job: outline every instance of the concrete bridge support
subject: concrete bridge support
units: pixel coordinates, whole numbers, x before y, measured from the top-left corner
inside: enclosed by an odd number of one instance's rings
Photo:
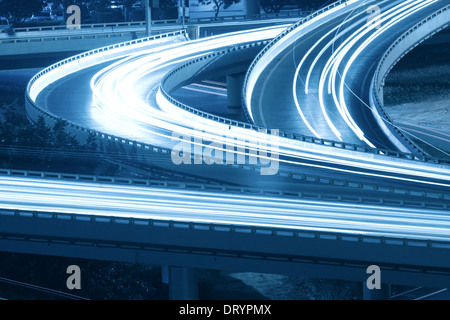
[[[149,37],[152,35],[152,5],[153,1],[148,0],[144,0],[145,10],[146,28],[146,36]]]
[[[200,26],[198,25],[190,25],[186,28],[189,39],[194,40],[199,39],[200,37]]]
[[[183,267],[166,266],[162,266],[162,284],[168,284],[169,288],[169,300],[199,300],[198,285],[198,277],[197,270],[195,269]]]
[[[256,17],[260,12],[260,0],[247,0],[246,3],[247,15],[251,17]]]
[[[227,75],[226,79],[227,83],[228,107],[228,113],[231,115],[238,115],[242,113],[242,91],[245,74],[241,73],[235,74]]]

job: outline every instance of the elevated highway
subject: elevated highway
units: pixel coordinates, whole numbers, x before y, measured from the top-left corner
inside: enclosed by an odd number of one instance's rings
[[[248,76],[245,95],[245,102],[250,118],[255,124],[270,128],[275,128],[332,140],[366,144],[367,146],[416,153],[417,148],[401,134],[385,116],[380,116],[371,92],[372,80],[376,75],[379,60],[387,49],[406,31],[444,6],[442,1],[355,1],[346,3],[345,8],[334,8],[304,23],[299,23],[277,41],[254,63]],[[445,17],[438,29],[445,28],[448,22]],[[377,13],[376,20],[370,13]]]
[[[285,118],[278,128],[257,121],[259,115],[277,122],[275,107],[298,112],[293,92],[303,95],[294,84],[294,78],[287,77],[291,96],[282,92],[280,79],[265,76],[265,72],[295,75],[297,68],[273,68],[273,64],[297,57],[290,42],[301,43],[293,35],[300,27],[326,19],[335,29],[348,16],[349,21],[336,41],[338,47],[349,41],[345,36],[362,23],[362,13],[356,13],[355,21],[350,13],[374,1],[338,1],[292,26],[263,28],[190,41],[183,32],[141,39],[94,50],[65,60],[41,71],[29,83],[26,97],[28,116],[35,121],[42,115],[50,126],[62,118],[68,122],[68,130],[81,141],[91,135],[98,137],[100,153],[112,145],[131,160],[174,171],[191,173],[221,182],[218,194],[206,192],[208,185],[196,186],[195,190],[153,189],[148,181],[142,186],[107,186],[101,177],[89,178],[90,182],[62,182],[64,174],[57,174],[58,182],[36,179],[25,173],[26,177],[12,177],[10,170],[0,184],[6,195],[23,196],[21,202],[2,201],[0,247],[7,250],[110,259],[114,256],[123,261],[142,261],[177,266],[272,272],[364,280],[367,265],[379,264],[386,273],[387,283],[442,285],[449,282],[450,265],[446,259],[449,244],[447,222],[450,197],[450,168],[447,162],[427,156],[397,132],[379,126],[373,107],[386,72],[411,45],[406,46],[394,54],[392,48],[407,39],[420,42],[450,22],[448,4],[444,1],[408,1],[409,9],[396,7],[400,1],[379,1],[398,31],[390,40],[379,36],[381,48],[371,55],[372,68],[363,67],[369,61],[358,56],[354,65],[365,72],[364,95],[372,109],[364,105],[365,120],[355,117],[356,124],[370,127],[379,144],[371,145],[351,135],[352,125],[345,139],[317,136],[302,131],[295,117]],[[217,73],[224,75],[242,72],[261,48],[246,77],[243,99],[252,124],[216,116],[183,104],[170,96],[177,88]],[[218,161],[220,152],[229,151],[232,155],[231,161],[211,165],[177,164],[172,159],[184,154],[186,162],[201,159],[208,148],[212,158]],[[261,98],[262,109],[252,107],[266,92],[258,87],[265,78],[273,82],[281,91],[271,91],[272,107]],[[279,170],[267,174],[267,160],[275,160]],[[231,190],[232,186],[257,193],[240,195]],[[190,147],[181,154],[174,148],[184,142]],[[418,38],[410,30],[429,30]],[[347,88],[336,75],[337,88]],[[332,117],[344,126],[339,112]],[[370,29],[375,35],[384,27]],[[337,65],[335,75],[344,73]],[[241,164],[237,161],[243,154],[246,158]],[[360,73],[347,71],[349,77]],[[368,39],[358,38],[360,45]],[[310,193],[314,199],[303,199]],[[351,94],[341,96],[345,101]]]
[[[40,177],[38,172],[2,171],[0,194],[10,199],[0,211],[0,250],[7,251],[107,260],[167,265],[186,268],[260,272],[361,281],[365,281],[367,265],[377,264],[382,269],[383,283],[440,287],[450,285],[448,253],[448,208],[427,204],[417,207],[410,205],[368,204],[375,199],[366,198],[360,204],[351,199],[314,198],[312,194],[300,196],[279,195],[269,190],[240,189],[194,184],[118,179],[60,174]]]
[[[60,54],[73,55],[101,47],[145,37],[147,36],[145,22],[92,24],[88,25],[81,25],[79,29],[67,29],[65,25],[59,26],[16,28],[9,33],[5,32],[0,33],[0,61],[28,57],[35,55],[56,55]],[[295,15],[276,16],[262,15],[256,17],[238,16],[219,19],[196,19],[186,20],[188,30],[191,38],[201,37],[241,30],[293,23],[298,20],[298,16],[306,15],[307,12],[300,12]],[[160,20],[152,21],[151,35],[155,35],[168,33],[181,30],[185,28],[177,18],[173,20]]]

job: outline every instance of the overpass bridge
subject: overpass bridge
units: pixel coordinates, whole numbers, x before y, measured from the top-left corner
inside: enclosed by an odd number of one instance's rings
[[[21,177],[11,177],[15,172],[7,171],[2,182],[3,189],[18,194],[30,191],[23,203],[2,202],[0,246],[3,250],[146,262],[173,266],[174,276],[193,283],[190,268],[204,268],[284,273],[358,280],[366,279],[365,267],[377,263],[383,270],[383,282],[400,284],[447,285],[449,278],[447,218],[450,198],[449,165],[444,161],[430,157],[417,148],[398,150],[308,135],[303,132],[283,131],[273,134],[277,128],[217,116],[184,104],[171,96],[182,86],[217,73],[230,77],[229,95],[239,95],[239,85],[232,87],[234,76],[249,68],[244,84],[244,101],[251,101],[246,90],[260,80],[264,69],[273,61],[282,61],[270,55],[289,52],[289,38],[302,26],[320,21],[326,14],[340,19],[341,13],[367,9],[358,6],[359,0],[337,2],[291,26],[264,28],[191,41],[181,32],[141,39],[98,49],[66,59],[43,70],[32,79],[27,90],[27,112],[32,121],[43,115],[49,125],[61,118],[68,121],[68,129],[81,140],[93,134],[100,140],[100,150],[110,144],[120,145],[124,156],[172,171],[195,173],[205,178],[220,180],[221,186],[190,185],[194,190],[180,192],[176,186],[162,183],[163,189],[153,188],[150,181],[124,181],[132,186],[110,186],[111,178],[55,175],[59,182],[46,179],[44,173],[18,173]],[[396,61],[416,44],[447,26],[449,22],[449,4],[437,1],[407,1],[412,11],[397,14],[411,17],[394,27],[402,30],[383,39],[384,49],[379,52],[378,65],[367,69],[369,104],[384,118],[380,90],[384,78]],[[249,157],[242,163],[233,162],[214,165],[175,165],[172,160],[174,146],[184,140],[182,135],[205,138],[214,144],[215,150],[224,150],[227,139],[233,139],[233,160],[246,149],[260,160],[278,154],[279,170],[273,175],[261,175],[264,165],[255,165]],[[173,297],[193,297],[196,291],[183,292],[174,282]],[[194,150],[188,157],[195,162],[209,145]],[[392,133],[402,145],[409,146],[407,140]],[[246,111],[253,115],[255,110],[247,103]],[[401,1],[391,1],[389,6],[396,7]],[[253,152],[264,146],[264,153]],[[53,195],[58,189],[65,190],[59,195]],[[181,133],[174,140],[173,132]],[[70,203],[64,209],[60,203]],[[261,143],[262,138],[272,143]]]
[[[11,68],[11,64],[19,68],[34,66],[42,66],[42,61],[49,61],[47,65],[74,55],[97,48],[132,40],[147,37],[145,20],[136,22],[88,24],[80,26],[80,29],[67,29],[65,25],[51,26],[42,26],[17,28],[0,33],[0,68]],[[227,32],[260,27],[290,23],[294,23],[300,17],[308,14],[310,12],[297,12],[293,13],[271,14],[259,14],[255,16],[238,16],[211,18],[186,19],[185,25],[178,19],[152,21],[151,35],[157,35],[187,29],[189,36],[193,39]]]
[[[334,195],[314,194],[281,194],[275,190],[257,190],[253,188],[220,187],[204,184],[133,180],[58,174],[1,170],[0,184],[2,196],[12,200],[3,203],[0,212],[0,250],[7,251],[81,258],[167,265],[179,280],[171,283],[171,298],[191,298],[196,297],[195,274],[192,270],[201,269],[259,272],[360,281],[364,282],[367,278],[366,270],[369,265],[375,264],[381,267],[383,283],[444,287],[450,285],[448,253],[450,247],[448,227],[448,207],[435,203],[396,203],[389,201],[379,205],[379,199],[351,197],[341,198]],[[185,282],[193,284],[187,291]]]

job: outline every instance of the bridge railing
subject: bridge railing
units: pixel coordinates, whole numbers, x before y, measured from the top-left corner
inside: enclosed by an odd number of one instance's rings
[[[372,83],[371,95],[373,96],[374,106],[380,118],[390,124],[385,127],[392,131],[395,135],[400,137],[409,142],[414,149],[423,154],[420,148],[397,127],[394,122],[385,110],[382,97],[385,80],[390,72],[394,67],[404,56],[423,42],[442,30],[450,26],[450,5],[447,5],[424,19],[404,33],[389,47],[383,55],[377,67]],[[433,20],[433,27],[430,31],[426,28],[420,29],[428,24]],[[436,160],[424,154],[423,161],[434,161]],[[436,18],[442,18],[437,29],[435,24]],[[423,30],[420,35],[419,29]],[[443,17],[444,13],[448,16]]]
[[[71,40],[82,40],[93,39],[118,38],[129,36],[133,34],[138,38],[138,35],[144,36],[146,32],[142,31],[132,31],[128,32],[105,33],[91,34],[80,34],[53,36],[47,36],[36,38],[22,38],[4,39],[0,39],[0,44],[6,44],[11,43],[15,44],[22,43],[48,42],[52,41]],[[157,30],[151,32],[157,35],[162,35],[167,34],[167,31]]]
[[[53,121],[64,120],[67,124],[69,128],[72,128],[86,135],[87,136],[91,134],[103,140],[117,142],[122,144],[166,154],[170,154],[171,150],[157,146],[146,144],[112,135],[99,131],[83,127],[74,122],[68,121],[49,112],[39,107],[30,96],[33,86],[39,78],[54,70],[70,63],[78,62],[83,58],[95,55],[96,54],[113,50],[119,48],[131,46],[148,42],[157,39],[161,39],[179,35],[186,36],[186,32],[183,30],[153,36],[116,44],[96,49],[89,51],[70,57],[52,65],[42,70],[33,77],[29,82],[26,89],[25,102],[39,114]]]
[[[197,182],[173,181],[153,179],[142,179],[108,176],[102,176],[83,174],[50,172],[10,169],[4,169],[0,168],[0,177],[29,178],[40,179],[69,181],[81,183],[93,183],[138,186],[156,188],[165,188],[185,190],[224,193],[231,193],[252,196],[261,196],[278,197],[307,200],[318,200],[328,202],[338,202],[350,204],[375,205],[411,208],[420,208],[438,210],[448,210],[450,205],[446,203],[430,200],[426,201],[412,200],[401,200],[379,197],[327,194],[328,193],[286,191],[273,189],[267,189],[251,187],[226,185],[221,185]],[[417,192],[417,195],[426,196],[424,193]],[[433,198],[438,199],[442,199],[436,194]],[[414,195],[413,190],[408,193]],[[450,196],[444,199],[450,200]]]
[[[379,148],[371,148],[364,146],[348,143],[326,139],[319,139],[319,138],[292,133],[280,132],[280,136],[303,141],[351,150],[360,151],[373,154],[382,155],[423,162],[442,164],[450,164],[449,160],[426,156],[415,144],[415,148],[421,156],[419,157],[416,155],[406,152],[395,151]],[[247,97],[250,78],[256,66],[272,47],[296,29],[305,23],[332,9],[349,1],[350,0],[341,0],[335,2],[328,6],[321,9],[306,17],[289,27],[270,42],[255,58],[250,66],[244,79],[242,104],[245,117],[246,117],[249,123],[253,123],[253,122],[248,112]],[[409,143],[414,144],[401,132],[398,133]],[[380,99],[376,94],[376,98]]]
[[[261,46],[267,44],[268,40],[264,40],[237,46],[226,49],[209,53],[191,60],[174,69],[162,78],[160,89],[163,96],[171,103],[179,108],[201,117],[219,122],[227,125],[231,125],[242,128],[256,130],[257,132],[260,128],[255,125],[223,117],[194,108],[182,103],[174,98],[168,93],[167,84],[169,80],[179,73],[183,73],[186,69],[194,64],[210,59],[214,59],[223,55],[237,51],[244,50],[253,47]],[[190,75],[186,75],[185,78],[190,78]]]

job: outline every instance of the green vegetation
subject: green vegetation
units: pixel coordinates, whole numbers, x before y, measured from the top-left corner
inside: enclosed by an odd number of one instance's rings
[[[67,123],[61,119],[52,127],[47,126],[43,117],[40,117],[36,123],[32,124],[27,117],[24,104],[24,91],[13,87],[4,86],[0,88],[0,150],[0,167],[28,170],[66,172],[80,172],[92,175],[99,164],[94,153],[98,147],[95,137],[90,136],[82,146],[74,136],[67,132],[66,127]]]
[[[389,74],[386,80],[386,84],[384,89],[385,105],[390,106],[413,102],[416,103],[426,101],[430,99],[439,99],[448,96],[450,85],[450,48],[447,43],[434,45],[426,45],[420,46],[409,53],[399,62]]]
[[[414,103],[426,101],[430,99],[441,99],[447,97],[449,94],[450,82],[450,65],[438,65],[434,66],[406,69],[394,69],[388,76],[384,90],[385,104],[387,106],[393,106],[406,103]]]
[[[11,16],[14,20],[19,21],[31,17],[33,13],[39,13],[44,7],[44,2],[41,0],[2,0],[0,3],[0,16],[9,17]]]
[[[161,271],[159,267],[138,264],[101,261],[21,254],[0,252],[0,277],[35,285],[54,290],[94,300],[145,300],[168,299],[167,289],[163,288],[161,282]],[[56,295],[11,285],[7,285],[0,282],[0,297],[15,300],[31,300],[64,299]],[[69,276],[66,272],[67,267],[74,264],[81,268],[81,290],[69,290],[66,286],[66,281]]]
[[[205,5],[215,4],[214,5],[215,13],[215,17],[218,17],[220,11],[222,7],[225,9],[226,9],[235,3],[239,3],[241,1],[239,0],[198,0],[200,4]]]
[[[447,43],[432,45],[423,45],[418,47],[406,55],[393,69],[388,75],[384,89],[384,101],[386,110],[392,117],[394,121],[400,121],[420,125],[429,125],[446,129],[450,129],[450,124],[448,115],[450,111],[450,90],[450,48]],[[411,135],[411,139],[420,147],[431,156],[444,159],[450,159],[447,153]],[[450,32],[445,31],[446,35]]]

